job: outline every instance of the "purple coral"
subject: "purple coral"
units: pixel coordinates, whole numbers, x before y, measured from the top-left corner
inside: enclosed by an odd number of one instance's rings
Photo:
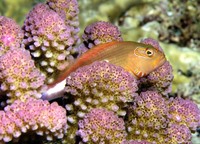
[[[200,124],[200,111],[198,107],[195,103],[188,99],[184,99],[180,98],[176,97],[178,98],[170,98],[168,102],[169,111],[170,117],[170,121],[175,122],[173,123],[183,124],[187,126],[190,130],[195,131],[198,126],[199,128]]]
[[[97,45],[103,43],[114,41],[122,41],[121,34],[117,26],[114,25],[109,22],[100,21],[98,22],[92,23],[92,24],[86,27],[84,33],[82,37],[83,39],[83,41],[88,42],[90,41],[94,43],[94,45]],[[90,45],[89,48],[91,48]]]
[[[82,53],[95,46],[96,45],[113,41],[121,41],[123,40],[121,36],[121,32],[119,31],[118,27],[109,22],[99,21],[97,22],[95,22],[85,28],[84,33],[82,36],[83,40],[83,44],[80,45],[79,48]]]
[[[172,83],[173,79],[173,71],[172,67],[168,61],[166,61],[163,65],[159,67],[148,75],[147,76],[140,79],[140,86],[142,89],[143,92],[145,89],[152,90],[156,90],[166,96],[167,94],[171,92]],[[161,51],[163,51],[161,47],[157,41],[153,39],[149,38],[147,38],[141,41],[141,43],[142,43],[151,45]]]
[[[192,136],[190,131],[188,127],[185,125],[183,125],[171,124],[169,128],[167,130],[168,136],[170,143],[171,144],[176,144],[174,143],[181,144],[192,144],[191,140]]]
[[[115,113],[111,111],[107,111],[106,109],[92,109],[89,113],[85,115],[84,119],[79,121],[78,126],[79,124],[79,129],[77,133],[82,138],[83,142],[92,143],[90,144],[97,143],[107,143],[118,144],[125,140],[126,134],[125,129],[124,122],[122,118],[118,118],[118,116],[114,114]]]
[[[25,33],[25,36],[23,42],[25,46],[31,53],[36,62],[39,66],[43,73],[47,75],[48,76],[47,83],[51,83],[56,77],[59,72],[65,69],[68,65],[70,61],[74,59],[74,54],[76,54],[76,50],[71,46],[75,43],[75,41],[72,36],[73,30],[71,27],[66,25],[64,20],[54,11],[50,9],[47,5],[43,4],[37,4],[33,9],[28,15],[24,23],[23,29]]]
[[[66,119],[66,111],[55,102],[51,104],[47,101],[38,100],[31,98],[29,98],[26,102],[22,102],[18,100],[15,101],[12,105],[5,107],[5,111],[0,111],[0,143],[1,141],[8,142],[12,140],[12,139],[19,138],[22,133],[25,133],[30,130],[35,131],[38,135],[42,135],[46,136],[47,140],[51,140],[54,138],[62,138],[67,128]]]
[[[163,142],[165,141],[161,139],[161,136],[165,136],[166,134],[165,130],[168,124],[168,110],[166,104],[166,100],[158,93],[154,91],[148,91],[140,93],[140,96],[136,96],[135,99],[134,104],[129,108],[127,125],[126,126],[128,130],[128,139],[136,140],[140,139],[141,140],[145,140],[151,142],[155,142],[159,140],[159,141]]]
[[[137,90],[137,82],[135,78],[129,73],[127,72],[122,68],[109,63],[104,61],[100,61],[102,62],[95,62],[89,65],[80,68],[74,72],[70,74],[70,75],[66,80],[66,86],[65,88],[66,92],[70,93],[74,96],[75,100],[73,105],[76,107],[79,107],[79,112],[89,111],[92,107],[100,107],[109,109],[119,113],[123,112],[121,108],[128,102],[132,102],[134,98],[137,94],[136,92]]]
[[[125,141],[121,143],[123,144],[153,144],[151,143],[146,141],[140,140],[131,140],[129,141]]]
[[[172,67],[168,61],[166,61],[163,65],[158,68],[145,77],[140,79],[140,86],[142,89],[147,88],[149,90],[156,90],[166,96],[167,94],[171,92],[172,83],[173,77],[172,71]]]
[[[66,105],[67,111],[72,114],[68,116],[69,127],[69,131],[73,131],[69,134],[73,139],[73,134],[75,137],[75,131],[78,120],[82,119],[86,113],[90,112],[91,109],[96,108],[105,108],[109,110],[113,111],[119,115],[123,116],[127,113],[124,109],[128,102],[132,102],[134,98],[137,94],[137,82],[135,78],[131,74],[127,72],[122,68],[109,63],[104,61],[99,62],[95,62],[89,65],[82,67],[78,69],[74,72],[70,74],[70,75],[66,80],[66,84],[65,91],[71,94],[72,96],[67,98],[72,102]],[[66,140],[71,141],[71,137]]]
[[[47,2],[48,6],[52,9],[57,13],[58,13],[61,18],[65,20],[67,25],[78,27],[76,28],[79,29],[78,26],[79,26],[78,15],[79,11],[78,7],[78,3],[77,0],[47,0]]]
[[[23,38],[23,32],[21,30],[20,26],[13,20],[9,18],[2,16],[0,16],[0,56],[10,49],[10,47],[14,47],[19,48],[20,46],[21,41]]]
[[[158,42],[158,41],[151,38],[146,38],[142,40],[139,42],[146,44],[152,45],[154,48],[158,49],[158,50],[163,52],[163,50],[159,43]]]
[[[40,98],[42,90],[44,90],[44,82],[45,78],[35,66],[30,54],[27,50],[20,48],[10,48],[10,50],[0,57],[0,72],[1,90],[4,91],[9,98],[6,103],[11,103],[18,99],[24,101],[29,97]]]

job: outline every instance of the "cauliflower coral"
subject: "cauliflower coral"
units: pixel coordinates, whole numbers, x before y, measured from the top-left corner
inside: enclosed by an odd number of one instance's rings
[[[0,16],[0,56],[2,55],[10,49],[10,47],[14,47],[19,48],[24,35],[19,25],[13,20],[9,18],[2,16]]]
[[[12,105],[5,107],[4,111],[0,111],[0,141],[3,140],[4,142],[8,142],[19,137],[22,133],[26,133],[29,131],[35,131],[36,134],[44,136],[48,139],[46,140],[51,140],[54,138],[62,138],[67,128],[66,118],[66,113],[65,109],[60,106],[55,102],[51,104],[47,101],[37,100],[33,98],[29,98],[26,102],[23,102],[19,100],[16,100]]]
[[[34,62],[31,58],[30,52],[26,50],[21,48],[10,48],[5,54],[0,57],[0,77],[1,85],[0,89],[6,93],[6,94],[9,98],[6,103],[12,103],[16,100],[18,99],[22,101],[26,101],[27,98],[32,97],[37,98],[37,99],[42,97],[41,92],[45,90],[44,79],[45,81],[45,76],[35,67]]]

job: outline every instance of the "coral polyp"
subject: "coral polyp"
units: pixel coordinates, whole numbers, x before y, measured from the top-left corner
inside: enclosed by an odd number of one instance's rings
[[[2,16],[0,16],[0,56],[9,50],[11,46],[12,47],[19,48],[24,35],[19,25],[13,20],[9,18]]]
[[[126,134],[125,129],[124,122],[122,118],[118,118],[118,116],[113,113],[115,112],[104,110],[106,109],[92,109],[89,113],[85,115],[84,119],[79,121],[78,126],[79,124],[79,129],[77,132],[77,134],[81,136],[83,141],[84,142],[93,144],[98,143],[120,143],[125,140]]]
[[[82,27],[88,23],[88,17],[81,18],[82,23],[79,24],[79,16],[85,15],[82,6],[79,13],[79,7],[78,2],[84,5],[91,1],[63,0],[47,0],[42,3],[38,3],[28,12],[23,25],[21,28],[14,20],[0,15],[0,144],[10,143],[71,144],[192,144],[194,134],[200,126],[200,109],[192,100],[182,97],[182,94],[172,93],[173,69],[172,70],[171,59],[167,60],[169,53],[174,53],[174,51],[168,53],[169,49],[163,49],[164,43],[160,44],[157,40],[150,38],[142,39],[139,43],[138,40],[144,30],[138,30],[139,22],[138,18],[144,21],[151,21],[155,17],[147,17],[156,15],[146,5],[146,0],[138,3],[131,0],[123,1],[105,1],[95,0],[96,5],[91,5],[87,7],[90,16],[101,17],[100,21],[95,21],[91,20],[89,25]],[[133,15],[138,15],[137,20],[132,20],[130,12],[135,5],[137,12]],[[150,36],[159,39],[159,33],[155,33],[156,29]],[[192,70],[187,76],[189,77],[193,75],[194,71]],[[140,17],[140,13],[145,13],[146,17]],[[103,13],[108,14],[105,21],[102,21],[105,18]],[[195,89],[198,89],[198,85],[194,81]],[[145,5],[145,10],[138,10]],[[160,22],[156,26],[165,23],[156,19]],[[184,39],[180,39],[176,42],[183,42]],[[103,2],[107,4],[103,6],[99,5]],[[173,41],[181,37],[174,37]],[[100,11],[97,16],[95,11]],[[188,59],[183,58],[188,64]],[[175,26],[179,21],[175,20]],[[4,7],[0,3],[0,8]],[[79,34],[79,30],[84,32]],[[8,3],[6,0],[2,3]],[[126,28],[121,27],[123,24]],[[199,75],[197,70],[196,75]]]
[[[35,67],[34,62],[31,58],[30,52],[26,50],[21,48],[10,48],[5,54],[0,57],[0,72],[1,90],[4,91],[9,98],[6,103],[12,103],[16,100],[18,99],[22,101],[26,101],[27,98],[32,97],[36,98],[38,99],[42,97],[41,92],[45,90],[44,79],[45,81],[45,76]]]
[[[68,65],[74,58],[73,56],[76,52],[76,51],[72,46],[75,42],[75,41],[72,37],[73,30],[70,26],[66,25],[64,20],[54,11],[50,9],[47,5],[43,4],[37,4],[33,9],[28,15],[25,21],[23,28],[25,35],[23,42],[26,49],[28,49],[31,53],[32,57],[34,58],[37,63],[37,67],[47,76],[47,78],[46,82],[49,83],[53,82],[59,72],[65,69]]]

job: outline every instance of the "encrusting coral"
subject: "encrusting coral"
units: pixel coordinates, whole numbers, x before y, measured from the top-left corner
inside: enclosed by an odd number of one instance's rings
[[[3,140],[4,142],[8,142],[12,140],[14,138],[19,138],[22,133],[25,133],[29,131],[35,131],[35,133],[39,135],[44,136],[48,139],[46,140],[51,140],[56,137],[57,138],[62,138],[64,135],[67,128],[66,118],[66,113],[65,109],[60,106],[55,102],[50,104],[48,101],[38,100],[37,100],[33,98],[29,98],[26,102],[23,102],[19,100],[16,100],[13,104],[8,106],[4,108],[4,111],[0,111],[0,140]]]
[[[2,55],[10,49],[10,47],[14,47],[19,48],[24,35],[19,25],[13,20],[9,18],[2,16],[0,16],[0,56]]]
[[[0,57],[0,76],[1,88],[0,86],[1,91],[4,91],[9,98],[6,103],[12,103],[16,100],[26,101],[27,98],[32,97],[33,97],[38,99],[42,97],[41,92],[45,90],[44,82],[45,78],[45,76],[35,67],[34,62],[31,58],[30,52],[26,50],[21,48],[13,48],[13,47]]]
[[[77,132],[77,134],[81,136],[83,141],[84,142],[93,144],[98,143],[112,143],[112,144],[116,143],[120,143],[125,140],[126,134],[125,130],[125,126],[124,122],[122,118],[118,118],[118,116],[113,113],[115,112],[110,111],[105,110],[107,109],[92,109],[89,113],[85,115],[84,119],[79,121],[78,126],[79,124],[79,129]]]

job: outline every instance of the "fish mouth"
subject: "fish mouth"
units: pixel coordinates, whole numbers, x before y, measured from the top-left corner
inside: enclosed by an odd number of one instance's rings
[[[166,61],[166,59],[165,55],[162,55],[161,59],[160,57],[160,62],[158,66],[159,67],[163,65]]]

